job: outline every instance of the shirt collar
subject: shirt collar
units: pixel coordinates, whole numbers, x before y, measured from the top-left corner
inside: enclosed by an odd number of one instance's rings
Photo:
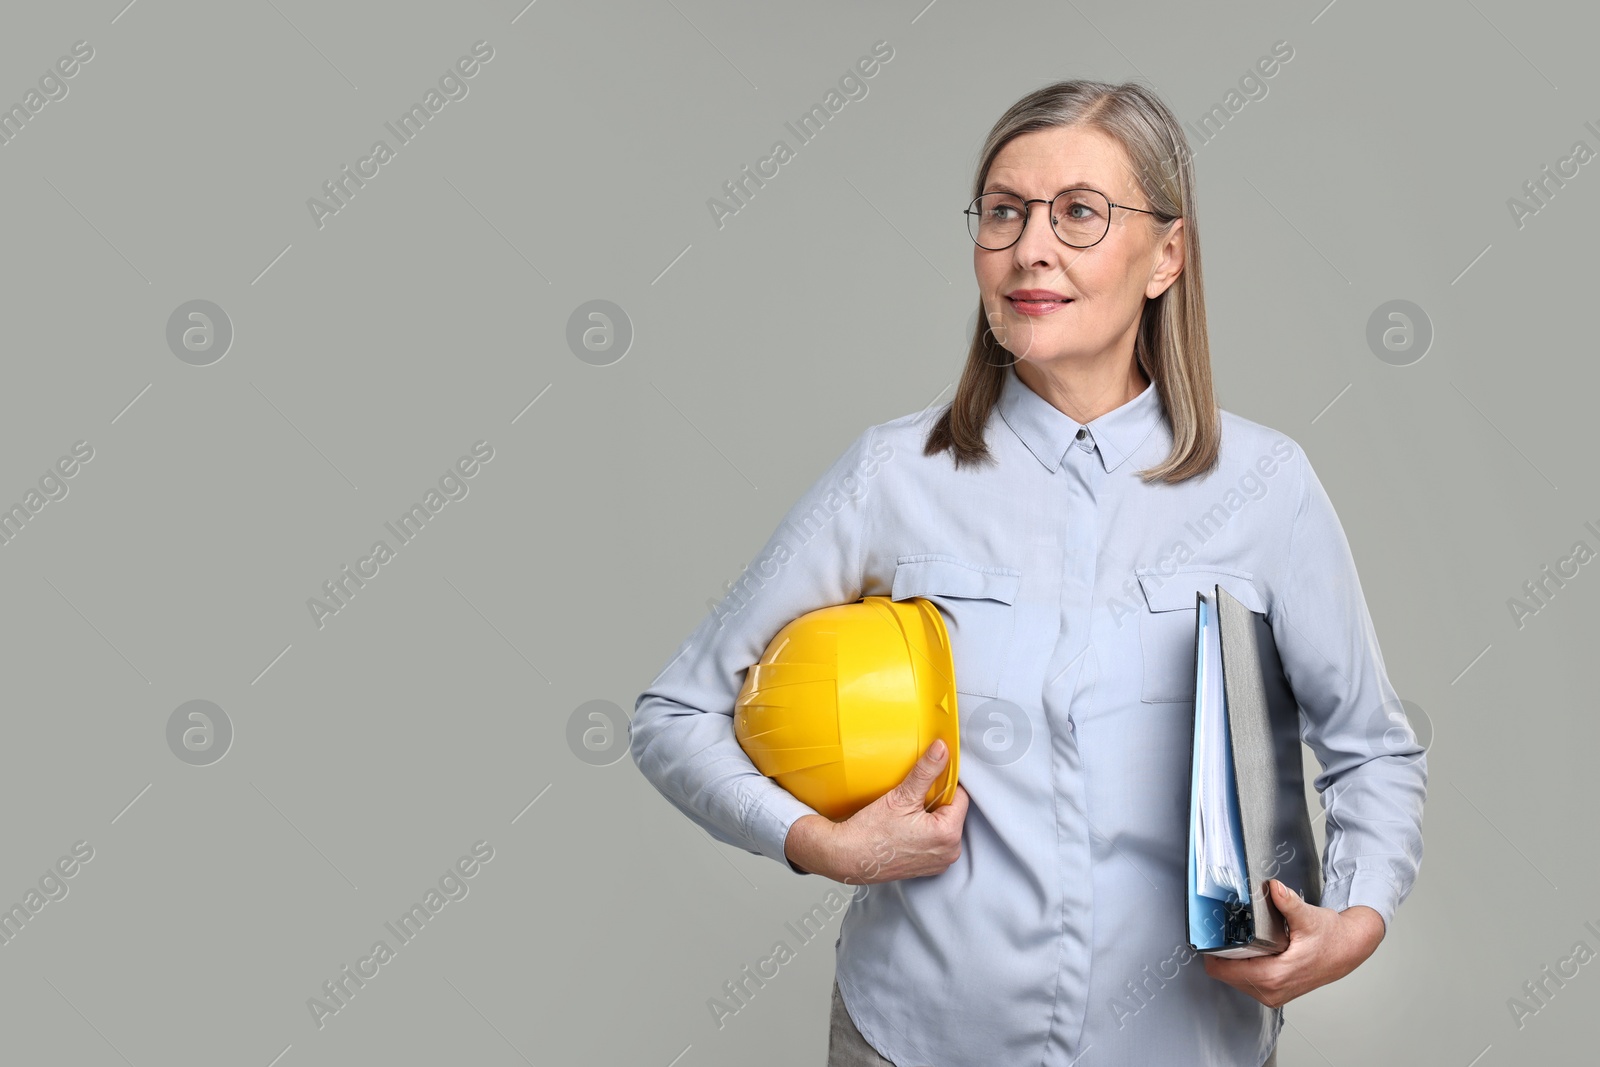
[[[1153,380],[1138,396],[1086,424],[1080,424],[1036,393],[1019,378],[1014,364],[1007,370],[997,408],[1001,417],[1042,464],[1054,474],[1068,449],[1076,444],[1080,426],[1086,425],[1106,472],[1114,471],[1143,444],[1165,413]]]

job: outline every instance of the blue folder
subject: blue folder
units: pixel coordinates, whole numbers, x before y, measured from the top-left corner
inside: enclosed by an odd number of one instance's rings
[[[1288,947],[1288,925],[1272,900],[1266,881],[1279,879],[1313,905],[1320,902],[1323,887],[1321,865],[1306,802],[1298,703],[1285,676],[1266,614],[1251,611],[1219,584],[1213,594],[1196,592],[1195,699],[1186,893],[1186,920],[1189,942],[1198,951],[1225,957],[1246,957],[1280,952]],[[1208,850],[1218,861],[1199,871],[1197,826],[1201,812],[1210,810],[1204,825]],[[1217,794],[1208,805],[1201,794],[1202,768],[1217,780]],[[1201,728],[1211,715],[1220,717],[1221,728],[1208,734],[1219,739],[1220,752],[1207,749],[1208,731]]]
[[[1197,827],[1201,813],[1199,768],[1202,762],[1204,733],[1198,727],[1202,714],[1213,713],[1222,716],[1224,736],[1229,738],[1224,755],[1223,802],[1229,814],[1227,832],[1231,835],[1236,853],[1242,856],[1244,852],[1242,827],[1239,818],[1237,786],[1226,719],[1226,693],[1222,690],[1222,705],[1215,709],[1201,706],[1209,674],[1209,650],[1219,640],[1215,610],[1206,598],[1198,603],[1196,671],[1196,727],[1194,736],[1191,784],[1187,885],[1190,944],[1199,951],[1221,949],[1238,940],[1239,917],[1244,906],[1250,903],[1248,878],[1242,881],[1241,891],[1204,896],[1197,887],[1196,853],[1198,848]],[[1230,938],[1230,920],[1234,930]]]

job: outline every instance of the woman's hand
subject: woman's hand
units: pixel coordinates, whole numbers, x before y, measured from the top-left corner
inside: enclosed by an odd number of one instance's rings
[[[786,851],[798,866],[843,883],[864,885],[941,873],[961,855],[961,839],[969,796],[958,783],[952,803],[925,811],[926,795],[933,782],[943,771],[950,756],[942,740],[934,741],[898,786],[838,824],[809,814],[794,822]],[[801,826],[815,820],[816,826]]]
[[[1289,946],[1280,954],[1234,959],[1205,955],[1204,966],[1208,975],[1225,982],[1271,1008],[1277,1008],[1313,989],[1344,977],[1370,956],[1386,934],[1385,922],[1376,910],[1360,904],[1339,912],[1307,903],[1275,878],[1269,882],[1274,901],[1288,923]]]

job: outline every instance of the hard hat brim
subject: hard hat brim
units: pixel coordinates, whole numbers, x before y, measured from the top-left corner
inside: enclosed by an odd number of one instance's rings
[[[911,599],[925,625],[937,635],[937,640],[930,643],[927,662],[914,662],[914,670],[919,676],[919,686],[926,685],[935,696],[925,704],[926,711],[919,741],[919,757],[936,738],[944,740],[948,753],[946,769],[930,788],[927,803],[928,811],[951,803],[955,798],[959,772],[960,740],[959,704],[952,648],[943,617],[932,601],[921,597]]]

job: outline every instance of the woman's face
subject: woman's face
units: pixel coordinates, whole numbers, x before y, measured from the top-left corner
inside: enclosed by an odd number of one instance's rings
[[[1063,243],[1051,227],[1047,204],[1029,205],[1030,219],[1017,243],[1004,250],[987,250],[974,245],[974,267],[988,323],[998,341],[1016,357],[1055,371],[1068,366],[1086,367],[1107,359],[1130,362],[1144,300],[1162,294],[1181,271],[1183,252],[1180,219],[1162,240],[1155,237],[1153,216],[1111,208],[1110,228],[1103,240],[1085,249]],[[1025,199],[1049,199],[1067,188],[1086,186],[1100,191],[1113,203],[1152,209],[1139,189],[1127,157],[1117,140],[1088,127],[1057,127],[1016,136],[1003,147],[991,165],[982,192],[1010,191]],[[1049,290],[1065,301],[1024,302],[1011,297],[1017,290]]]

